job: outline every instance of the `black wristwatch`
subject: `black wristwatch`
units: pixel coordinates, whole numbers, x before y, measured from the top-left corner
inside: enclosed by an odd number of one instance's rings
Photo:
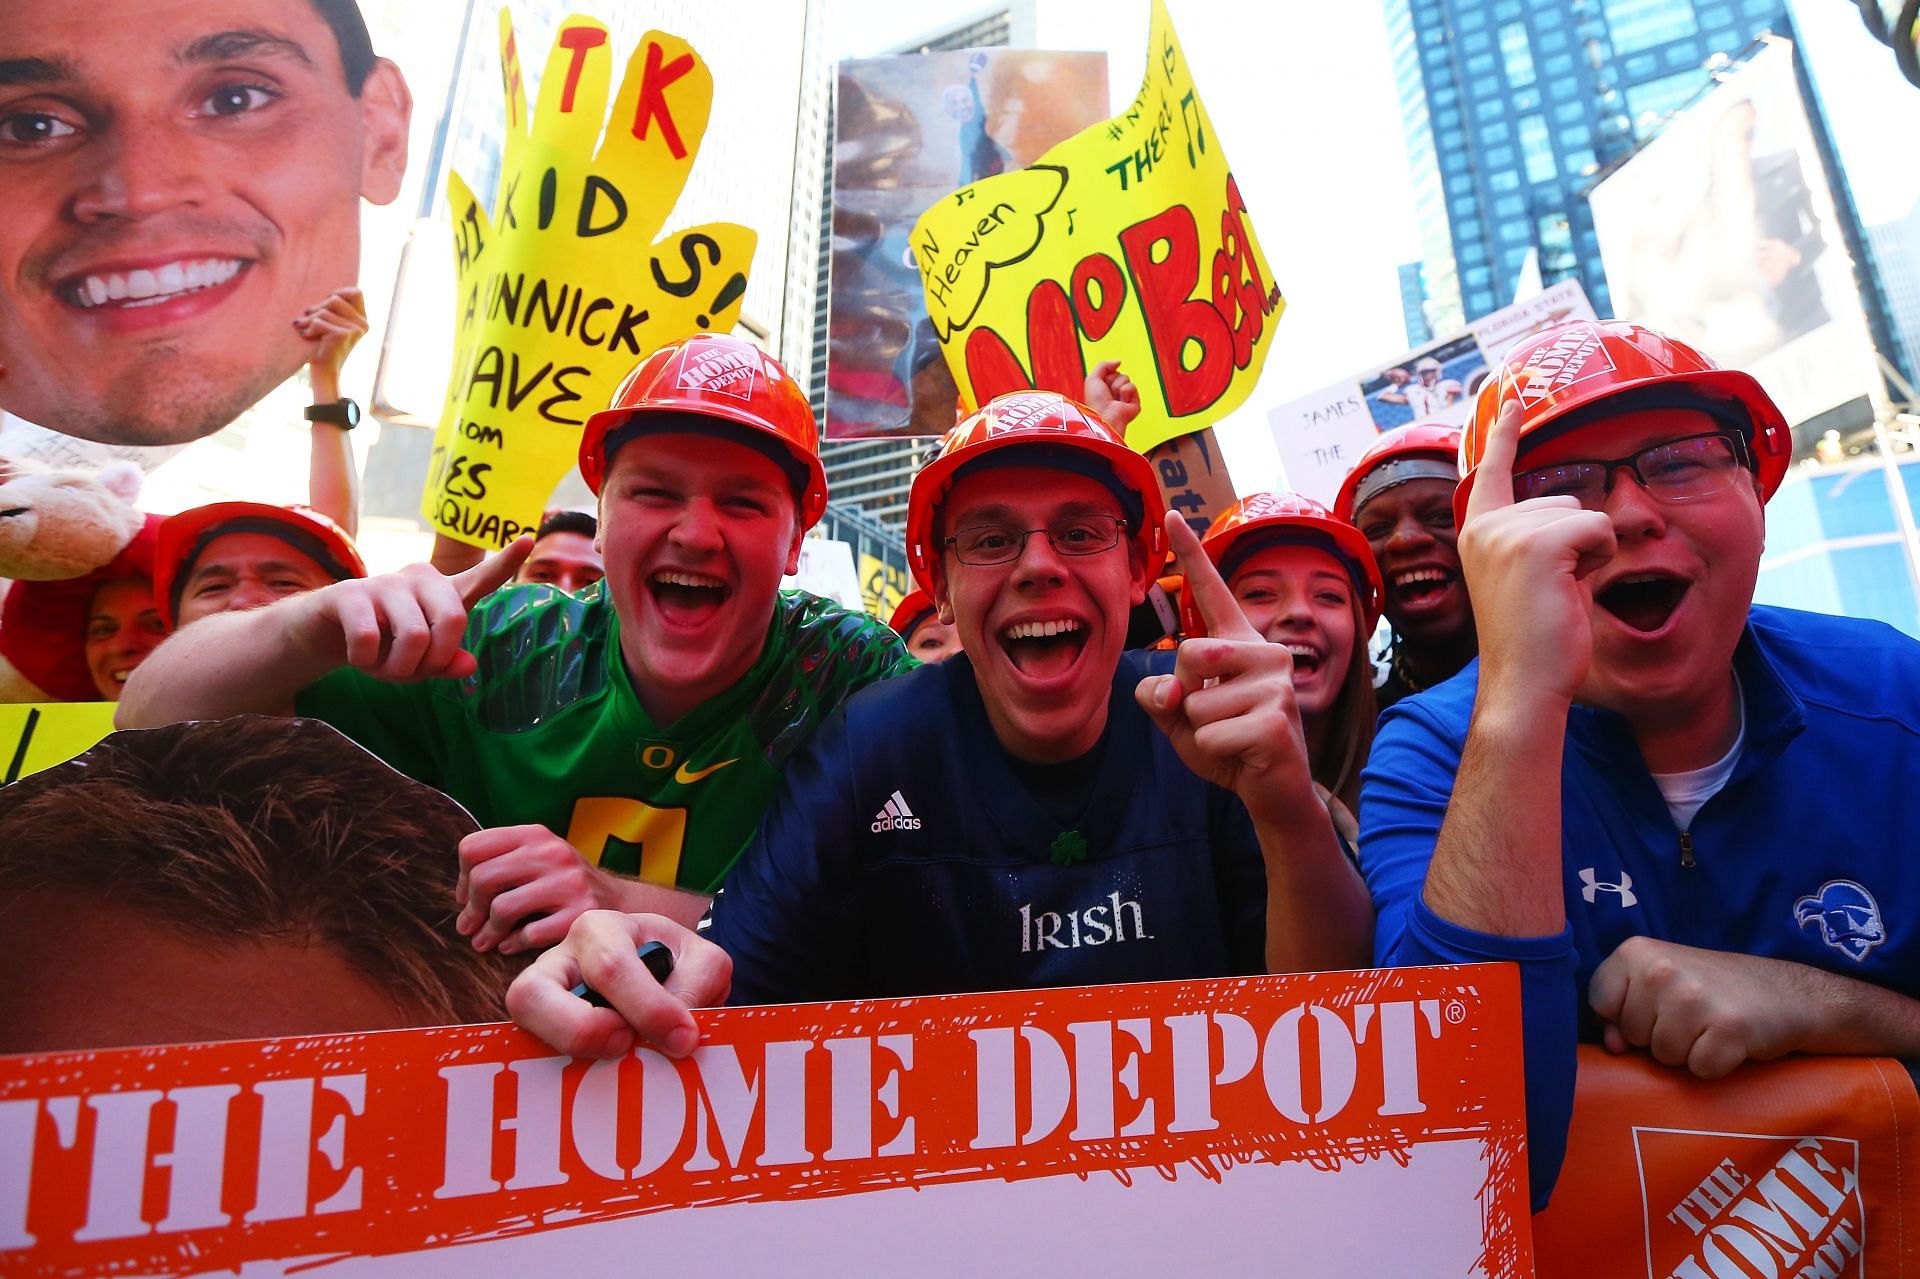
[[[311,422],[325,422],[346,430],[353,430],[361,421],[361,412],[356,402],[348,397],[333,402],[314,404],[304,409],[304,417]]]

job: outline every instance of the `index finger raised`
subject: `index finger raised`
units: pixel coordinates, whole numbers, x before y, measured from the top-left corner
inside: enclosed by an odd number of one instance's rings
[[[1259,641],[1261,637],[1249,623],[1215,565],[1202,548],[1199,538],[1179,513],[1170,511],[1166,516],[1166,528],[1171,547],[1184,577],[1184,586],[1210,637]]]
[[[1521,416],[1521,406],[1517,399],[1508,401],[1502,408],[1488,434],[1468,498],[1465,515],[1469,520],[1479,513],[1513,505],[1515,498],[1512,480]]]
[[[533,541],[532,535],[522,535],[504,548],[476,565],[453,576],[451,580],[466,607],[470,609],[480,600],[510,580],[531,552]]]

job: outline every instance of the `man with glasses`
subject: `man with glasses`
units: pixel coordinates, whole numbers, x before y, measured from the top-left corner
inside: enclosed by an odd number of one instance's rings
[[[1543,1202],[1565,1144],[1576,1036],[1622,1053],[1636,1047],[1705,1079],[1792,1052],[1920,1054],[1920,865],[1913,822],[1898,798],[1920,773],[1920,645],[1881,624],[1753,605],[1765,529],[1762,505],[1780,485],[1792,448],[1788,424],[1758,383],[1650,330],[1620,322],[1574,322],[1545,331],[1515,350],[1483,389],[1462,450],[1459,550],[1477,614],[1481,658],[1457,679],[1393,707],[1381,722],[1362,794],[1362,862],[1379,911],[1375,959],[1389,965],[1516,959],[1522,966],[1535,1198]],[[1835,802],[1837,779],[1856,800]]]
[[[1366,961],[1371,920],[1364,888],[1314,791],[1290,680],[1291,654],[1254,632],[1184,521],[1162,516],[1152,467],[1084,407],[1050,392],[1003,395],[956,428],[911,491],[906,542],[915,577],[962,636],[960,655],[862,690],[787,767],[780,794],[716,903],[705,941],[657,916],[589,911],[516,988],[508,1006],[522,1025],[569,1054],[617,1055],[641,1038],[683,1056],[698,1035],[689,1009],[731,998],[737,1003],[894,996],[1347,967]],[[1160,569],[1171,537],[1210,633],[1168,655],[1122,652],[1129,614]],[[635,957],[635,942],[666,940],[679,961],[663,990]],[[596,1008],[569,992],[584,980],[613,1006]]]

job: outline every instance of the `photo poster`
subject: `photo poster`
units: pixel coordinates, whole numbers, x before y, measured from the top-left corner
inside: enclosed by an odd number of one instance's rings
[[[1465,332],[1442,337],[1380,365],[1270,409],[1267,416],[1281,461],[1285,487],[1330,505],[1346,475],[1381,432],[1416,422],[1438,422],[1463,428],[1471,418],[1478,390],[1492,368],[1520,341],[1558,322],[1597,318],[1578,281],[1567,280],[1474,321]]]
[[[1799,423],[1881,385],[1851,260],[1795,73],[1795,45],[1774,40],[1750,59],[1717,75],[1713,90],[1669,121],[1635,156],[1596,186],[1589,197],[1616,315],[1688,342],[1721,365],[1750,372],[1779,404],[1790,423]]]
[[[833,151],[832,249],[825,438],[832,439],[944,434],[954,424],[959,397],[932,326],[908,237],[921,212],[959,187],[1033,164],[1051,147],[1102,119],[1108,107],[1107,55],[994,48],[842,60],[837,67]]]
[[[861,581],[856,571],[852,545],[846,542],[822,537],[806,537],[801,540],[799,564],[795,573],[782,579],[780,588],[804,590],[853,611],[863,608],[863,591]]]
[[[1636,1053],[1617,1056],[1583,1045],[1566,1158],[1550,1204],[1532,1220],[1539,1273],[1609,1279],[1708,1279],[1720,1275],[1825,1276],[1834,1279],[1910,1274],[1920,1270],[1920,1203],[1912,1171],[1920,1148],[1920,1100],[1910,1068],[1891,1058],[1794,1055],[1772,1062],[1749,1062],[1727,1078],[1704,1082]]]
[[[1142,453],[1172,437],[1213,425],[1246,400],[1258,378],[1284,305],[1163,0],[1153,0],[1146,71],[1138,95],[1123,112],[1068,139],[1027,168],[965,185],[928,207],[914,227],[911,244],[934,330],[967,411],[1001,393],[1035,387],[1080,396],[1088,368],[1115,359],[1139,390],[1143,409],[1127,429],[1127,442]]]
[[[435,438],[421,511],[440,535],[494,551],[536,528],[556,484],[575,466],[584,422],[610,401],[622,378],[663,343],[701,331],[729,332],[738,317],[758,236],[743,225],[719,222],[663,232],[698,157],[712,105],[714,77],[696,51],[681,37],[648,30],[629,52],[619,84],[613,85],[614,50],[608,27],[596,19],[572,15],[559,26],[530,110],[518,50],[509,9],[500,9],[499,28],[506,132],[497,193],[484,206],[456,171],[447,184],[455,245],[457,302],[453,370]]]
[[[1039,1257],[1097,1256],[1108,1275],[1186,1273],[1199,1254],[1219,1273],[1399,1274],[1416,1254],[1424,1277],[1532,1275],[1516,974],[1510,965],[1297,975],[702,1011],[702,1046],[678,1063],[643,1049],[610,1061],[568,1060],[508,1024],[0,1058],[0,1270],[19,1279],[111,1273],[184,1275],[308,1268],[357,1276],[567,1273],[581,1278],[690,1267],[750,1273],[1026,1272]]]

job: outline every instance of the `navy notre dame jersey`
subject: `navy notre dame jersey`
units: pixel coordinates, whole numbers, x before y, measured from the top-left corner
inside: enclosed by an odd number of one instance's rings
[[[1129,653],[1115,674],[1106,735],[1091,769],[1057,784],[1047,776],[1064,771],[1022,765],[1008,756],[993,734],[965,655],[866,688],[847,702],[787,766],[776,800],[715,905],[710,937],[734,958],[733,1002],[763,1003],[1236,975],[1264,970],[1264,870],[1251,820],[1235,796],[1194,776],[1134,700],[1133,689],[1148,670],[1148,655]],[[1154,670],[1171,669],[1171,655],[1158,655]]]

